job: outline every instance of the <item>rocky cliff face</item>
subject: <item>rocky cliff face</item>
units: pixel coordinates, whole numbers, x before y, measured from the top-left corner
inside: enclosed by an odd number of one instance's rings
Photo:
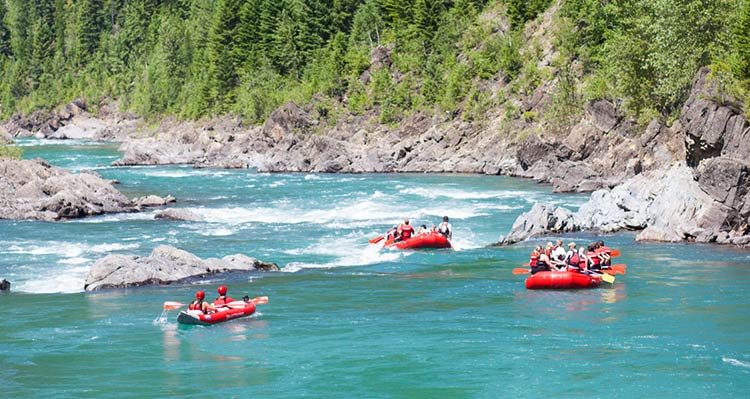
[[[553,223],[564,210],[549,206],[536,206],[529,212],[519,217],[507,237],[501,237],[500,244],[508,244],[546,233],[584,229],[608,232],[626,229],[641,230],[636,239],[662,241],[692,241],[750,246],[748,219],[750,215],[750,165],[746,160],[750,152],[750,125],[737,106],[719,103],[717,88],[711,83],[708,69],[703,69],[697,74],[689,99],[682,109],[680,119],[672,129],[685,143],[682,158],[677,160],[673,166],[638,174],[613,188],[594,192],[590,200],[575,213],[568,216],[562,229]]]

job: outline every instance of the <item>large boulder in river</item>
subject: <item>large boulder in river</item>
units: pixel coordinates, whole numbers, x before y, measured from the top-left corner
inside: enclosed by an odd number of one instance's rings
[[[696,240],[704,242],[714,241],[717,233],[726,219],[728,208],[716,201],[703,191],[695,180],[692,170],[683,164],[678,164],[664,172],[639,175],[631,179],[611,190],[603,190],[593,193],[590,201],[582,206],[576,214],[577,223],[586,228],[608,232],[623,229],[632,229],[643,230],[636,239],[675,242],[685,240]]]
[[[42,159],[28,160],[0,159],[0,219],[35,219],[49,221],[108,213],[132,211],[136,210],[133,203],[107,181],[95,174],[89,173],[74,174],[65,170],[51,165]]]
[[[508,245],[534,237],[550,233],[559,233],[579,230],[579,226],[575,222],[573,213],[569,210],[564,208],[542,203],[536,203],[530,211],[519,216],[513,225],[509,234],[505,237],[500,237],[499,241],[496,245]]]
[[[146,257],[122,255],[109,255],[99,260],[93,264],[85,280],[85,291],[92,291],[105,288],[117,288],[159,284],[168,284],[194,278],[199,278],[220,273],[238,271],[275,271],[280,270],[276,264],[262,261],[244,255],[238,254],[227,256],[221,259],[214,258],[202,259],[188,252],[169,246],[163,245],[154,249],[150,255]]]
[[[51,165],[43,159],[28,160],[2,159],[0,161],[0,219],[32,219],[48,221],[97,215],[108,213],[135,212],[146,206],[160,206],[174,201],[174,197],[143,197],[149,200],[132,201],[112,186],[112,182],[104,179],[93,171],[82,171],[79,175]]]
[[[169,208],[159,212],[155,215],[155,219],[173,220],[182,221],[204,221],[205,219],[201,216],[187,209],[181,208]]]

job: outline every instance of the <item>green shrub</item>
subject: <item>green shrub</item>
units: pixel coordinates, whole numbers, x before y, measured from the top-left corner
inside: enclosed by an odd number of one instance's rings
[[[14,145],[0,144],[0,158],[8,158],[19,159],[23,156],[23,151],[21,147]]]

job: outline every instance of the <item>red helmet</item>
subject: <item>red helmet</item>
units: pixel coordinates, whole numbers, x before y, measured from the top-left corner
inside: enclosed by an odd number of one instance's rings
[[[224,296],[222,295],[226,295],[227,291],[227,287],[223,285],[219,287],[218,288],[218,294]]]
[[[203,291],[200,291],[196,292],[196,298],[200,300],[204,299],[205,297],[205,292]]]

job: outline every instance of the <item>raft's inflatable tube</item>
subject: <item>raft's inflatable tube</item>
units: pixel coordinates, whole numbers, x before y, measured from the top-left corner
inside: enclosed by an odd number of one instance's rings
[[[451,245],[448,239],[443,235],[437,232],[430,232],[432,233],[417,235],[406,240],[397,242],[394,243],[392,239],[388,240],[383,246],[389,248],[408,249],[433,248],[451,248]]]
[[[245,307],[231,308],[213,313],[205,314],[199,311],[181,311],[178,316],[177,322],[184,324],[210,325],[252,315],[256,309],[256,305],[251,302],[247,302]]]
[[[547,271],[541,271],[527,278],[525,284],[527,289],[570,289],[593,288],[601,284],[601,278],[591,275],[568,271],[563,272]]]

